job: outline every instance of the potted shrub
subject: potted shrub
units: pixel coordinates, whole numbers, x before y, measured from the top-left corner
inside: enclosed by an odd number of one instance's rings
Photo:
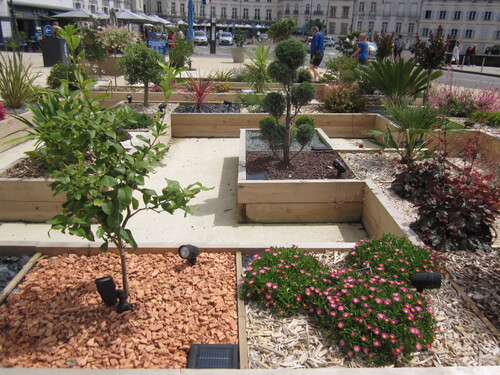
[[[245,32],[240,30],[236,34],[234,38],[235,43],[236,47],[231,48],[231,51],[234,63],[243,63],[245,60],[245,54],[246,50],[243,46],[245,42],[246,38],[246,34]]]

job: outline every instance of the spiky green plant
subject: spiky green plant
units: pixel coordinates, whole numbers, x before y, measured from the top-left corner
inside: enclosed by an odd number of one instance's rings
[[[251,49],[249,54],[246,55],[250,59],[250,63],[246,63],[244,64],[247,69],[251,79],[252,86],[255,91],[260,93],[265,91],[266,87],[266,83],[270,82],[271,80],[267,70],[269,63],[271,45],[264,45],[260,44],[255,49]]]
[[[362,67],[360,74],[363,81],[371,85],[384,94],[389,101],[395,104],[403,104],[415,99],[419,93],[425,91],[427,87],[428,73],[421,67],[416,65],[416,61],[412,60],[407,61],[403,59],[394,60],[386,59],[382,60],[376,60],[372,62],[371,66]],[[431,74],[431,80],[435,80],[442,75],[442,71],[433,71]]]
[[[462,129],[462,126],[441,117],[436,109],[427,106],[419,107],[404,105],[398,105],[389,102],[386,108],[388,113],[388,117],[393,123],[391,127],[387,126],[386,130],[372,130],[365,132],[369,135],[379,137],[372,141],[384,148],[394,148],[401,157],[401,163],[410,164],[417,160],[430,156],[431,152],[427,148],[432,141],[431,137],[434,130],[440,129],[450,131]]]
[[[0,55],[0,97],[5,106],[11,108],[18,108],[31,101],[36,97],[36,91],[34,88],[34,81],[39,77],[40,73],[32,73],[31,71],[32,63],[24,64],[23,61],[22,56],[19,52],[15,52],[11,55]]]

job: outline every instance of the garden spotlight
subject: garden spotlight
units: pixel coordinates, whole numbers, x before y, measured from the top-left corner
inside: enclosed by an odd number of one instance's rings
[[[417,290],[420,294],[425,289],[438,289],[441,287],[441,283],[442,277],[441,273],[425,272],[421,273],[417,273],[411,276],[410,277],[410,282]]]
[[[197,247],[193,245],[183,245],[179,247],[178,251],[179,255],[182,259],[186,259],[191,265],[195,265],[197,256],[200,254],[200,249]]]
[[[128,93],[127,98],[129,104],[132,103],[132,96],[133,95],[129,94]]]
[[[108,306],[114,306],[117,304],[117,300],[119,300],[117,308],[117,312],[120,313],[131,309],[131,304],[126,301],[123,290],[117,290],[114,282],[111,276],[99,278],[95,280],[98,291],[104,303]]]
[[[334,159],[332,164],[337,170],[337,177],[340,177],[342,173],[345,173],[348,169],[344,162],[340,159]]]
[[[158,108],[159,108],[160,113],[161,112],[164,112],[165,108],[166,110],[167,104],[165,103],[161,103]]]

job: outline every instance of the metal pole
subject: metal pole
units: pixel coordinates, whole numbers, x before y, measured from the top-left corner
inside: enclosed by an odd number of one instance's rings
[[[17,24],[15,16],[14,8],[13,4],[13,0],[9,0],[10,11],[11,19],[11,33],[12,33],[11,37],[17,39],[16,37],[17,35]]]

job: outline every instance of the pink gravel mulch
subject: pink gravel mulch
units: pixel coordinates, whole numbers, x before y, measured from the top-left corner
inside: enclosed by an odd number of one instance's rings
[[[121,269],[118,255],[108,253],[90,257],[71,255],[65,255],[43,259],[37,265],[33,272],[29,273],[19,287],[20,291],[12,294],[0,308],[0,367],[75,368],[186,368],[188,351],[192,343],[238,344],[236,277],[234,256],[227,253],[201,253],[196,265],[192,267],[173,253],[160,254],[127,255],[132,310],[121,314],[116,313],[114,308],[105,306],[96,290],[95,278],[113,275],[117,288],[121,288]]]

